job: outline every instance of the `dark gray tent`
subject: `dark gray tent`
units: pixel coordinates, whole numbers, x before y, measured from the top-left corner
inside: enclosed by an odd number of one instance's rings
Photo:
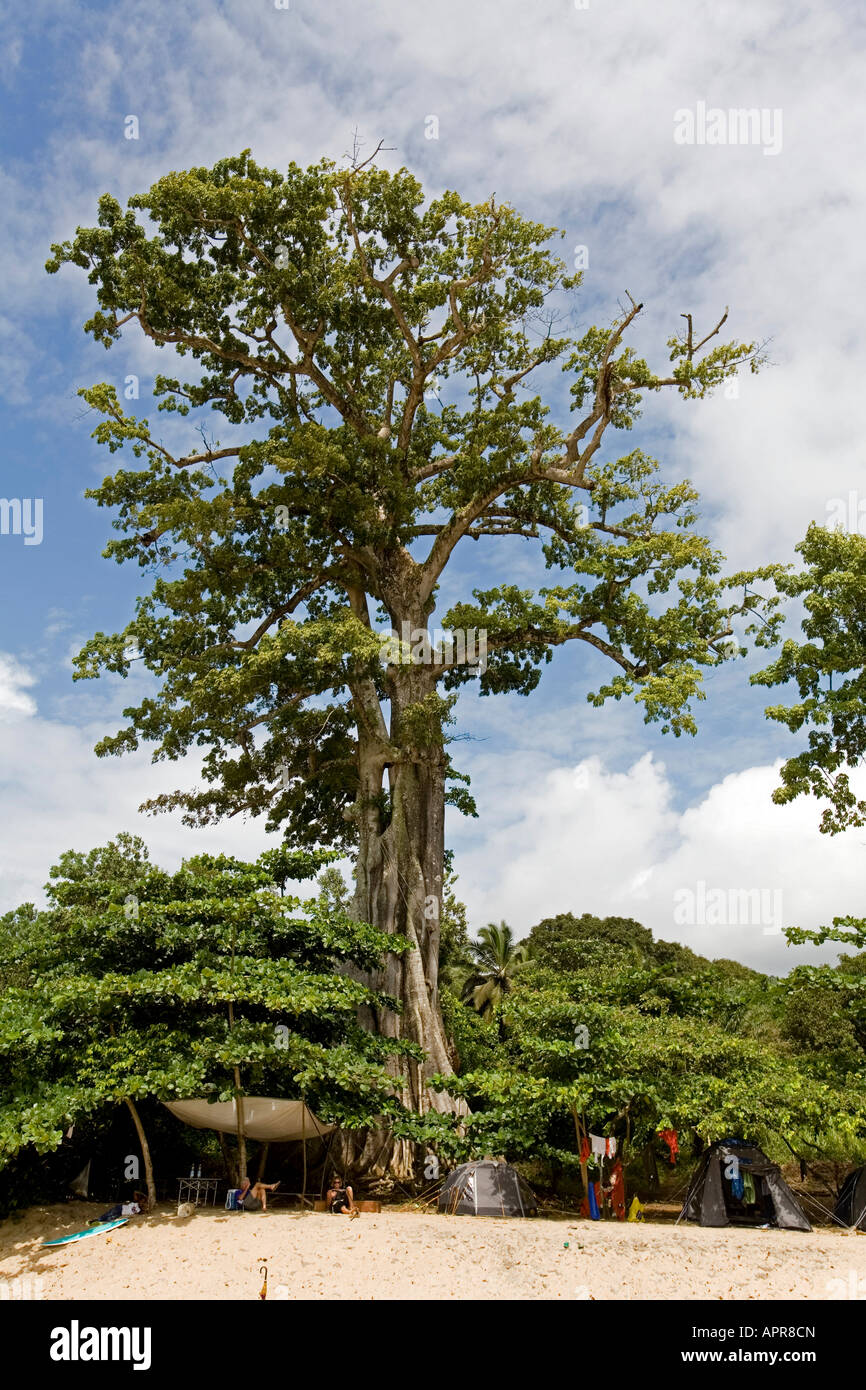
[[[835,1218],[847,1227],[866,1231],[866,1166],[863,1166],[849,1174],[844,1183],[834,1211]]]
[[[799,1203],[782,1176],[781,1171],[758,1147],[733,1137],[712,1144],[703,1155],[693,1176],[679,1219],[696,1221],[705,1226],[723,1226],[734,1224],[761,1226],[770,1225],[784,1229],[811,1230],[811,1226]]]
[[[534,1194],[511,1165],[485,1158],[462,1165],[448,1175],[439,1194],[438,1209],[440,1213],[514,1217],[533,1216],[537,1214],[537,1202]]]

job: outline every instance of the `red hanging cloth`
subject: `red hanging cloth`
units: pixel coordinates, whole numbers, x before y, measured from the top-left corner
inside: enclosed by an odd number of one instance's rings
[[[678,1153],[678,1141],[676,1129],[663,1129],[657,1131],[659,1139],[668,1146],[670,1153],[670,1162],[673,1166],[676,1162],[676,1157]]]
[[[614,1165],[612,1175],[613,1180],[611,1196],[612,1207],[618,1220],[626,1220],[625,1192],[624,1177],[621,1161],[617,1159]]]

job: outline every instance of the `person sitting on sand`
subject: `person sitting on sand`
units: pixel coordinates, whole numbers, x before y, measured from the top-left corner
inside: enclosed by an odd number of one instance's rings
[[[267,1193],[275,1191],[279,1183],[267,1184],[260,1182],[252,1183],[248,1177],[243,1180],[239,1190],[238,1203],[246,1211],[250,1212],[262,1210],[267,1211]]]
[[[332,1177],[332,1184],[327,1194],[327,1201],[328,1211],[333,1214],[344,1214],[352,1218],[360,1216],[359,1209],[355,1206],[352,1187],[345,1185],[341,1175],[335,1174]]]

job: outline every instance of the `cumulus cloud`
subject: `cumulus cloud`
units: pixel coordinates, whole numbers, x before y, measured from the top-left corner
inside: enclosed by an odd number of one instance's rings
[[[155,862],[171,870],[186,856],[201,852],[226,853],[252,858],[278,841],[264,832],[263,821],[230,820],[219,826],[196,831],[183,826],[178,815],[145,817],[136,810],[141,803],[157,794],[194,783],[199,765],[194,757],[181,764],[151,764],[145,752],[118,759],[97,759],[91,750],[105,726],[78,727],[58,721],[35,717],[13,726],[0,723],[0,896],[0,912],[26,901],[41,902],[49,868],[66,848],[86,851],[106,842],[123,829],[143,836]]]
[[[609,771],[597,756],[534,776],[531,758],[510,759],[507,777],[499,779],[490,800],[482,789],[478,800],[488,827],[483,842],[457,855],[460,885],[474,927],[505,918],[521,936],[542,918],[566,912],[633,917],[652,929],[657,938],[680,941],[704,956],[733,958],[758,968],[781,973],[816,954],[787,948],[782,926],[818,927],[836,916],[863,914],[863,834],[855,831],[831,838],[818,833],[816,803],[804,801],[780,808],[770,801],[780,765],[755,767],[725,777],[694,804],[679,811],[673,810],[673,789],[662,763],[646,753],[623,773]]]
[[[36,701],[25,691],[36,684],[36,677],[32,674],[12,655],[0,652],[0,723],[9,723],[33,716],[36,712]]]

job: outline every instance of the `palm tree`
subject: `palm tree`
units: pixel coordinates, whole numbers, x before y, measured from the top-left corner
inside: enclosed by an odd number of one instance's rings
[[[511,988],[515,976],[530,958],[531,950],[528,942],[515,943],[513,930],[502,920],[497,927],[493,922],[480,929],[477,940],[469,946],[475,962],[475,967],[466,973],[462,985],[462,997],[464,1002],[472,1005],[485,1021],[491,1021],[498,1012],[504,996]]]

